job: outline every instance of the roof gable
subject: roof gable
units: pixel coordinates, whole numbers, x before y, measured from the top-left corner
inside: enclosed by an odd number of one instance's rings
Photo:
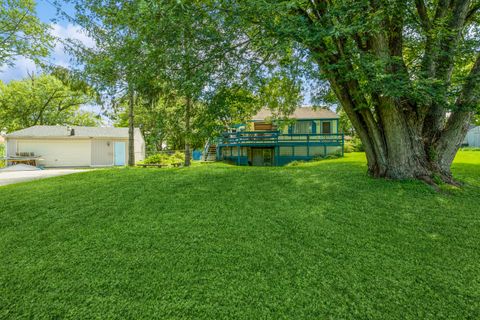
[[[340,117],[336,113],[326,108],[302,107],[297,107],[292,114],[287,116],[287,118],[292,119],[300,120],[319,119],[337,119]],[[262,121],[273,117],[273,114],[271,110],[267,108],[262,108],[256,115],[252,117],[252,121]]]

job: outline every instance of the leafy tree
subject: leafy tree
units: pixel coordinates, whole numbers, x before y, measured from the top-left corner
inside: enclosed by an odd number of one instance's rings
[[[36,125],[85,125],[90,126],[97,125],[100,121],[91,113],[80,110],[80,106],[93,102],[92,96],[89,93],[79,89],[75,89],[64,84],[61,80],[54,76],[50,75],[42,75],[37,77],[32,75],[30,78],[18,81],[12,81],[7,84],[0,82],[0,131],[4,131],[8,132]]]
[[[433,1],[429,0],[389,1],[365,0],[306,1],[302,0],[223,0],[221,10],[231,16],[242,20],[242,29],[249,30],[261,28],[265,40],[257,45],[256,50],[273,51],[276,47],[273,43],[290,43],[307,51],[308,59],[318,64],[319,76],[327,80],[365,147],[368,161],[368,170],[373,176],[397,179],[416,178],[432,183],[432,177],[438,177],[447,182],[454,183],[451,176],[450,166],[479,104],[480,64],[479,10],[480,4],[479,0],[449,0]]]
[[[175,96],[175,101],[182,105],[182,113],[177,119],[177,128],[184,128],[185,163],[188,167],[190,160],[190,149],[193,137],[192,122],[196,107],[204,105],[208,93],[216,87],[228,82],[238,69],[238,57],[251,40],[238,41],[237,33],[222,14],[212,6],[212,1],[152,1],[140,0],[118,3],[103,1],[86,0],[77,2],[79,11],[76,17],[96,41],[97,46],[92,50],[96,54],[77,54],[86,66],[85,72],[89,75],[102,75],[98,81],[113,84],[126,84],[139,95],[139,99],[148,100],[162,99],[167,96]],[[183,119],[183,126],[178,121]],[[249,65],[244,65],[247,70]]]
[[[230,86],[223,86],[218,88],[210,99],[206,102],[206,111],[201,113],[200,120],[199,129],[205,131],[204,136],[210,137],[218,133],[222,132],[236,124],[244,123],[261,108],[260,98],[250,90],[240,85],[235,84]]]
[[[13,64],[15,56],[22,56],[36,60],[47,55],[53,39],[48,32],[48,26],[40,22],[36,16],[35,9],[35,1],[31,0],[0,0],[0,66]]]

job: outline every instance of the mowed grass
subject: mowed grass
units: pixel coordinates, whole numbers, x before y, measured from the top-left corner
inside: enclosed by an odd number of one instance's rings
[[[273,168],[236,167],[220,164],[195,166],[187,169],[118,169],[100,170],[4,187],[0,188],[0,318],[77,319],[154,319],[447,319],[480,319],[480,152],[469,151],[458,154],[453,170],[457,179],[466,183],[462,189],[445,188],[439,193],[420,182],[375,180],[366,176],[364,154],[347,154],[345,158],[293,167]]]

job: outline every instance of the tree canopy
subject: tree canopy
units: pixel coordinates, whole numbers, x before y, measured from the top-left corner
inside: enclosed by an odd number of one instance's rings
[[[38,76],[31,75],[28,79],[13,81],[7,84],[0,82],[0,131],[9,132],[36,125],[75,125],[94,126],[99,124],[100,120],[95,115],[80,108],[83,105],[92,103],[94,100],[91,94],[83,88],[81,89],[72,84],[68,85],[55,76],[46,74]]]
[[[0,0],[0,66],[12,64],[16,56],[22,56],[33,59],[37,61],[39,57],[43,57],[47,55],[53,39],[49,32],[48,25],[40,22],[36,15],[35,8],[35,1],[31,0]]]

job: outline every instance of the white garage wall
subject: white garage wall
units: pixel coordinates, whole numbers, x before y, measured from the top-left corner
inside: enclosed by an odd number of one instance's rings
[[[40,156],[43,160],[39,161],[39,164],[48,167],[82,167],[91,165],[91,140],[24,140],[18,139],[17,152],[34,152],[36,156]]]
[[[6,151],[7,151],[6,155],[11,156],[15,156],[17,151],[16,149],[17,145],[17,141],[14,139],[8,139],[6,142]]]
[[[114,140],[110,139],[93,139],[92,142],[92,162],[91,162],[93,166],[112,166],[114,159]]]

